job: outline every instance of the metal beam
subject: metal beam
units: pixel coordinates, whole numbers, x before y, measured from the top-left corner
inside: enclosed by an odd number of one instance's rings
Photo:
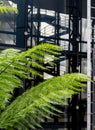
[[[91,77],[91,0],[87,0],[87,75]],[[87,83],[87,130],[91,130],[91,84],[89,80]]]

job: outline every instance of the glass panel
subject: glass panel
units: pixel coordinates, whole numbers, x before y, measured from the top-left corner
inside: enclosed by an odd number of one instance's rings
[[[16,36],[14,35],[9,34],[5,33],[7,34],[3,33],[5,34],[1,33],[0,34],[0,43],[4,44],[15,45]]]
[[[8,13],[1,13],[0,16],[0,43],[6,44],[15,45],[16,36],[15,35],[16,20],[16,13],[12,11]],[[8,1],[4,1],[4,3],[8,6],[16,7],[16,4],[12,3],[14,2]]]
[[[87,74],[87,59],[86,58],[82,58],[81,61],[81,72],[85,74]]]
[[[60,14],[60,38],[68,39],[69,37],[69,15],[64,14]]]
[[[15,28],[16,14],[14,13],[7,13],[9,14],[5,13],[7,14],[3,13],[5,14],[0,14],[0,19],[1,17],[0,22],[0,30],[7,31],[14,32]]]
[[[87,19],[82,18],[82,41],[86,41],[87,39]]]

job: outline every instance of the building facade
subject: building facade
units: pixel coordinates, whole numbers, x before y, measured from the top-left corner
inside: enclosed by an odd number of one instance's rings
[[[6,14],[0,14],[1,19],[0,22],[0,49],[4,49],[8,47],[12,47],[17,48],[24,50],[32,47],[41,43],[50,43],[55,44],[61,46],[64,50],[60,58],[60,62],[53,67],[50,72],[44,74],[45,79],[51,76],[61,75],[67,73],[75,72],[79,72],[87,74],[88,73],[93,78],[95,74],[95,55],[94,42],[95,33],[94,29],[95,23],[95,1],[93,0],[56,0],[19,0],[17,1],[13,0],[9,1],[5,0],[3,1],[8,5],[17,7],[19,13],[17,15],[13,12]],[[75,95],[72,99],[68,99],[68,106],[58,106],[64,113],[60,118],[54,117],[53,120],[46,120],[42,125],[45,130],[95,130],[95,94],[94,84],[88,87],[88,89],[78,95]],[[88,63],[92,69],[87,72]]]

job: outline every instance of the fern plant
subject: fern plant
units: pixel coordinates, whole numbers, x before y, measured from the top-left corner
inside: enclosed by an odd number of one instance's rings
[[[0,129],[11,130],[16,130],[14,129],[21,130],[29,130],[30,128],[34,129],[37,127],[41,127],[40,124],[41,121],[44,121],[44,118],[49,118],[50,120],[51,116],[49,115],[55,115],[57,111],[57,113],[61,113],[61,111],[56,108],[55,105],[66,105],[66,100],[64,99],[70,98],[75,94],[79,93],[86,85],[85,82],[90,80],[91,79],[87,76],[83,74],[76,73],[61,75],[63,76],[54,77],[43,82],[34,87],[29,89],[21,95],[7,105],[10,100],[12,97],[14,89],[19,87],[23,87],[22,78],[31,80],[32,78],[30,74],[41,77],[44,75],[41,75],[40,71],[47,71],[47,68],[44,67],[44,63],[48,62],[49,65],[52,66],[54,65],[54,60],[58,60],[57,56],[59,56],[61,52],[61,48],[55,45],[54,45],[46,43],[34,47],[26,51],[22,52],[19,50],[13,49],[9,49],[5,50],[0,53],[0,111]],[[48,60],[51,58],[53,60]]]
[[[22,79],[27,79],[31,80],[32,78],[30,74],[41,77],[44,75],[41,75],[40,71],[47,71],[47,68],[44,67],[44,63],[48,62],[49,65],[52,66],[54,65],[54,60],[58,60],[57,56],[60,55],[61,48],[57,46],[49,44],[42,44],[26,51],[22,52],[20,50],[12,49],[8,49],[0,52],[0,129],[7,130],[29,130],[30,128],[34,129],[37,127],[41,127],[40,122],[44,121],[44,117],[49,119],[52,117],[49,115],[56,115],[56,112],[61,114],[61,111],[56,108],[55,105],[65,105],[67,104],[65,99],[70,98],[75,94],[79,93],[86,86],[85,82],[90,80],[91,79],[87,76],[83,74],[76,73],[63,75],[62,76],[54,77],[46,81],[41,83],[34,87],[29,89],[20,96],[16,98],[13,102],[9,102],[13,95],[13,92],[15,88],[23,87]],[[0,0],[0,13],[6,13],[11,11],[15,11],[17,14],[17,9],[9,6],[5,6],[3,0]],[[51,59],[53,60],[48,60]]]

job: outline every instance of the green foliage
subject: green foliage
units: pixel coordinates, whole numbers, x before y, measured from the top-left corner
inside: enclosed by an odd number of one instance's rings
[[[7,13],[13,11],[16,13],[18,13],[18,12],[17,8],[5,5],[4,1],[2,0],[0,0],[0,13]]]
[[[83,89],[86,85],[85,84],[86,81],[90,81],[90,78],[83,74],[76,73],[68,74],[56,77],[54,77],[46,81],[39,84],[35,87],[29,89],[20,96],[16,98],[13,102],[8,105],[7,105],[9,101],[13,94],[14,89],[16,88],[23,87],[22,79],[32,79],[31,75],[42,77],[41,71],[47,71],[47,70],[44,66],[45,63],[47,63],[51,66],[55,65],[54,64],[54,60],[58,60],[58,58],[56,58],[60,55],[61,49],[61,48],[57,46],[49,44],[41,44],[41,45],[34,47],[33,48],[26,51],[22,52],[19,50],[13,49],[9,49],[5,50],[0,53],[0,129],[13,130],[17,129],[18,130],[28,130],[31,128],[35,129],[37,127],[41,127],[40,122],[44,121],[44,118],[50,119],[52,114],[53,115],[58,115],[58,113],[63,113],[58,109],[57,109],[56,105],[67,105],[66,100],[67,98],[71,98],[72,96],[73,95],[78,93],[83,90]],[[0,0],[0,13],[7,13],[13,11],[17,13],[17,9],[9,6],[5,6],[3,0]]]
[[[65,99],[68,98],[70,98],[72,95],[77,93],[81,91],[81,87],[82,87],[85,85],[81,82],[88,81],[89,79],[89,78],[83,74],[79,74],[73,73],[75,74],[69,74],[62,76],[55,77],[48,80],[42,83],[41,83],[37,86],[28,90],[22,95],[17,98],[1,115],[0,118],[0,128],[4,128],[8,130],[10,129],[14,130],[15,129],[21,130],[23,129],[27,130],[30,128],[34,128],[38,126],[40,126],[39,123],[39,122],[44,120],[44,118],[50,118],[50,115],[54,115],[56,112],[60,113],[60,111],[53,105],[66,105]]]
[[[13,11],[17,13],[18,13],[17,9],[13,7],[7,6],[0,6],[0,13],[7,13]]]
[[[61,53],[61,48],[55,45],[54,45],[46,43],[34,47],[26,51],[22,52],[19,50],[13,49],[9,49],[5,50],[0,53],[0,108],[1,112],[0,117],[0,127],[1,129],[12,130],[16,129],[19,130],[28,130],[31,128],[35,129],[37,127],[41,127],[39,123],[45,119],[43,118],[49,118],[50,120],[51,116],[49,115],[57,115],[55,114],[60,113],[62,112],[55,107],[57,105],[67,105],[66,100],[67,98],[71,98],[72,96],[73,95],[79,93],[86,86],[85,82],[90,80],[90,78],[83,74],[76,73],[68,74],[56,77],[54,77],[43,82],[39,84],[35,87],[29,89],[20,96],[18,97],[11,103],[8,106],[6,105],[8,101],[12,96],[12,95],[14,88],[23,87],[22,80],[21,81],[22,78],[27,79],[25,78],[29,79],[33,78],[29,75],[31,74],[33,75],[42,77],[41,73],[40,73],[42,69],[43,72],[48,70],[44,67],[45,62],[52,66],[54,65],[54,60],[58,60],[58,58],[57,58]]]
[[[30,74],[42,77],[41,73],[40,72],[41,70],[44,71],[47,69],[44,66],[45,58],[42,57],[47,57],[49,54],[49,59],[50,57],[50,56],[55,55],[53,58],[53,60],[57,60],[58,58],[55,56],[59,55],[61,49],[57,46],[56,46],[49,44],[42,44],[40,45],[28,50],[21,53],[20,54],[20,50],[13,49],[9,49],[5,50],[0,53],[0,94],[0,108],[1,110],[5,108],[5,105],[7,101],[8,103],[8,99],[11,98],[14,88],[22,87],[23,86],[20,79],[24,78],[31,79]],[[49,64],[51,65],[55,64],[51,61],[49,61]],[[5,104],[4,103],[5,101]]]

